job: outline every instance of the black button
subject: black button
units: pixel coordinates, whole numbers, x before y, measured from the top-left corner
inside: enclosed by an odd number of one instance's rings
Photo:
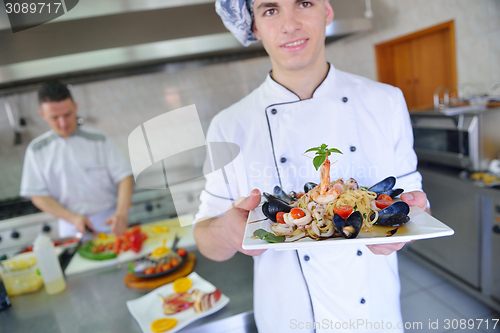
[[[272,109],[271,112],[273,115],[277,114],[277,110],[276,109]]]
[[[0,237],[0,242],[2,239],[0,235]]]
[[[348,100],[348,98],[347,97],[343,97],[342,100],[345,104]]]
[[[11,234],[11,238],[16,239],[20,237],[20,236],[19,232],[15,231],[14,230]]]
[[[365,304],[366,301],[363,297],[360,302],[361,304]]]
[[[51,227],[49,225],[45,225],[42,227],[42,231],[46,233],[47,233],[51,231]]]
[[[356,147],[355,146],[351,146],[350,149],[351,152],[355,152],[356,151]]]
[[[362,256],[362,251],[360,250],[358,250],[357,253],[358,256]]]
[[[280,160],[281,163],[284,163],[288,160],[284,157],[282,157]]]
[[[309,261],[310,259],[311,258],[307,255],[305,255],[304,258],[305,261]]]

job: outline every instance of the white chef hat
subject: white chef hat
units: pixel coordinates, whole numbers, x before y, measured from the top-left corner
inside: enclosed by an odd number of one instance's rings
[[[216,11],[221,18],[225,26],[244,46],[248,46],[257,40],[252,28],[253,22],[253,14],[252,7],[255,0],[216,0]]]

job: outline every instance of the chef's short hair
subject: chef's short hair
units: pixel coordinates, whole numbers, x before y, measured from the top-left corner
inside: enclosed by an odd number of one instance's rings
[[[68,98],[70,98],[73,100],[71,93],[67,85],[63,84],[58,81],[50,81],[43,84],[41,88],[39,89],[38,94],[39,103],[41,104],[45,102],[57,102],[62,101]]]

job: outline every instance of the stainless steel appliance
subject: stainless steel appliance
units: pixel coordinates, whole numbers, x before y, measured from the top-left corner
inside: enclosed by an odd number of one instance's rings
[[[457,286],[496,310],[500,312],[500,189],[481,187],[470,181],[460,179],[457,172],[451,171],[447,168],[437,169],[431,169],[420,167],[419,170],[423,177],[423,188],[431,203],[432,214],[455,230],[455,234],[451,237],[417,241],[409,244],[410,252],[416,254],[444,275],[449,281],[454,282]]]
[[[447,115],[440,112],[417,112],[410,115],[414,133],[414,147],[420,162],[430,162],[475,171],[482,171],[487,169],[490,161],[498,158],[500,151],[500,132],[497,127],[500,122],[500,109],[492,109],[487,111],[464,113],[453,115]]]

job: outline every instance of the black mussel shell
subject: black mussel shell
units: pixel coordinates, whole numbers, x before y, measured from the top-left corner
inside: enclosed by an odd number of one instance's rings
[[[406,223],[410,221],[410,217],[407,215],[400,213],[394,213],[396,214],[388,215],[384,215],[380,216],[375,224],[380,226],[395,227],[401,226],[406,224]]]
[[[402,201],[398,201],[387,207],[383,209],[378,212],[379,217],[375,225],[386,226],[394,226],[406,224],[409,220],[408,215],[410,210],[409,205]]]
[[[387,191],[393,189],[394,186],[396,182],[396,178],[392,176],[390,176],[369,188],[368,191],[376,192],[377,193]]]
[[[304,185],[304,192],[307,193],[311,190],[317,186],[318,185],[312,182],[309,182]]]
[[[275,186],[273,191],[273,195],[278,198],[282,200],[288,204],[291,204],[293,201],[293,199],[288,196],[282,189],[280,186]]]
[[[287,204],[278,198],[274,196],[267,193],[264,193],[264,195],[268,201],[263,204],[262,209],[263,214],[268,218],[274,222],[276,222],[276,215],[278,212],[282,212],[289,213],[292,208]]]
[[[410,209],[408,204],[402,201],[398,201],[387,207],[379,211],[379,215],[390,215],[398,213],[401,213],[407,216],[410,210]]]
[[[382,194],[386,194],[390,196],[393,200],[395,198],[404,192],[404,190],[402,189],[393,189],[389,190],[380,192],[377,192],[378,195]]]
[[[345,221],[339,214],[334,214],[333,220],[336,228],[339,233],[340,233],[343,238],[349,239],[356,238],[360,231],[363,223],[363,219],[362,214],[358,211],[354,211]],[[354,232],[348,232],[346,228],[350,226],[354,228]]]

